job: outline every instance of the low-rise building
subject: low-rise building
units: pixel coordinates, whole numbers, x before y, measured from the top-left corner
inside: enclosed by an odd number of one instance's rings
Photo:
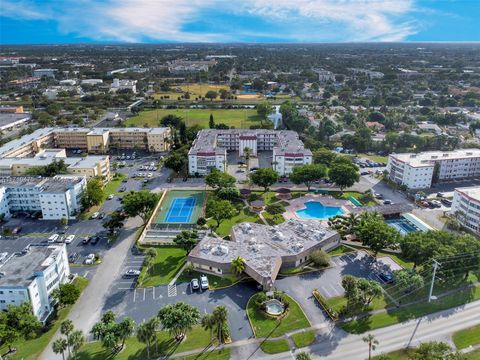
[[[52,292],[62,284],[68,282],[70,274],[67,252],[65,244],[53,244],[51,245],[30,245],[27,253],[19,256],[13,256],[0,266],[0,310],[6,309],[8,305],[20,305],[25,302],[30,303],[33,313],[43,324],[54,309],[54,301],[51,296]]]
[[[293,167],[312,163],[312,152],[304,147],[303,143],[299,138],[297,133],[293,131],[257,129],[256,130],[238,129],[219,130],[211,129],[207,129],[199,132],[188,154],[189,160],[189,174],[195,174],[206,175],[214,168],[224,171],[227,164],[227,151],[238,151],[239,156],[244,156],[244,152],[247,147],[250,151],[250,155],[255,157],[261,151],[272,151],[272,167],[281,175],[288,175],[293,169]]]
[[[137,92],[136,87],[137,80],[122,80],[115,78],[114,80],[113,78],[113,82],[111,85],[110,91],[115,92],[119,91],[120,90],[130,90],[134,93],[136,93]]]
[[[18,113],[14,112],[16,113],[0,113],[0,131],[6,131],[22,125],[29,122],[31,119],[31,115],[28,113]]]
[[[318,74],[318,78],[319,82],[322,82],[335,81],[335,76],[333,72],[327,70],[319,69],[317,70],[313,70]]]
[[[390,180],[402,185],[404,185],[411,189],[431,188],[432,182],[441,181],[448,181],[472,178],[480,176],[480,149],[463,149],[452,151],[435,151],[416,153],[390,154],[387,165]]]
[[[0,176],[0,195],[0,208],[8,219],[12,213],[19,212],[36,213],[41,212],[42,218],[46,220],[75,219],[80,212],[81,208],[80,198],[86,187],[86,178],[82,176],[74,176],[59,175],[49,178],[45,178],[34,176]]]
[[[48,77],[55,78],[55,71],[56,73],[57,69],[44,68],[46,69],[35,69],[33,72],[33,77]]]
[[[480,187],[473,187],[459,188],[455,189],[451,210],[452,215],[454,215],[462,225],[478,235],[480,235]]]
[[[231,241],[206,235],[188,255],[187,260],[198,271],[210,273],[220,276],[231,274],[231,262],[238,257],[244,258],[245,266],[245,273],[254,279],[266,289],[271,289],[280,269],[295,268],[307,262],[312,251],[320,249],[328,250],[339,245],[340,237],[338,233],[323,226],[320,221],[291,219],[279,225],[271,226],[254,223],[242,223],[233,227],[230,235]]]

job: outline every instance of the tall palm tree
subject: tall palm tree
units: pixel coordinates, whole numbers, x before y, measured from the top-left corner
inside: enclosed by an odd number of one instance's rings
[[[228,312],[225,306],[217,306],[211,314],[207,314],[202,318],[201,323],[202,327],[206,330],[210,330],[211,336],[218,340],[218,342],[222,344],[226,342],[229,336],[229,332],[227,320],[228,318]]]
[[[151,330],[154,334],[155,352],[156,355],[158,352],[158,338],[156,333],[160,327],[161,323],[159,318],[155,316],[154,316],[147,323]]]
[[[379,344],[378,340],[371,334],[369,334],[361,339],[368,344],[369,348],[369,355],[368,359],[370,360],[372,359],[371,355],[372,350],[375,350],[377,345]]]
[[[65,335],[66,337],[68,352],[70,356],[71,351],[70,350],[70,343],[69,345],[70,339],[70,335],[74,329],[74,325],[72,320],[67,319],[62,322],[60,326],[60,330],[61,334]]]
[[[53,352],[56,354],[62,354],[62,359],[65,360],[65,350],[67,350],[67,346],[68,346],[67,340],[66,340],[62,338],[59,338],[55,340],[52,345]]]
[[[85,337],[82,331],[80,330],[76,330],[71,333],[69,341],[69,346],[71,347],[73,355],[73,359],[76,359],[78,351],[84,344],[85,342]]]
[[[121,349],[123,349],[126,339],[132,335],[134,331],[135,325],[135,324],[134,320],[128,317],[125,317],[117,326],[117,330],[118,338],[122,340]]]
[[[246,147],[243,150],[243,156],[245,160],[247,168],[247,175],[249,172],[250,166],[249,161],[251,157],[252,151],[250,148]]]
[[[242,257],[238,256],[236,258],[231,261],[231,268],[233,272],[239,275],[245,270],[245,261]]]
[[[137,330],[137,339],[141,342],[146,344],[147,354],[147,358],[150,358],[150,350],[152,341],[154,341],[154,337],[156,337],[156,335],[155,331],[151,331],[153,330],[151,326],[150,327],[148,322],[147,324],[144,320],[138,327]]]

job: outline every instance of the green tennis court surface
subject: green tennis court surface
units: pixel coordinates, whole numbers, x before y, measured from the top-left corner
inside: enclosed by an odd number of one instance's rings
[[[198,219],[202,214],[206,195],[204,191],[188,191],[174,190],[168,192],[165,197],[155,217],[154,222],[156,224],[191,224],[196,223]]]

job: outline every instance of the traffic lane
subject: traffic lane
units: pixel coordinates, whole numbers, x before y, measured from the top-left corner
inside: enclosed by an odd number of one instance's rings
[[[189,283],[182,283],[171,286],[165,285],[155,287],[130,289],[126,290],[118,289],[112,291],[110,296],[107,299],[103,311],[112,310],[121,318],[127,316],[131,317],[138,323],[157,315],[159,309],[166,305],[182,301],[190,304],[198,309],[202,315],[212,312],[216,306],[222,305],[227,308],[229,317],[229,325],[232,332],[232,339],[235,341],[253,337],[253,333],[250,326],[246,313],[246,305],[250,297],[257,292],[256,285],[253,282],[241,283],[225,289],[212,291],[191,291]]]

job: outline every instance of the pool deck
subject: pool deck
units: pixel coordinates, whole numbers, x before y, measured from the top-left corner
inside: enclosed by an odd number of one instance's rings
[[[290,205],[286,207],[286,211],[283,215],[286,220],[291,219],[303,219],[297,215],[296,211],[306,208],[305,203],[308,202],[313,201],[321,203],[324,207],[340,207],[345,214],[347,214],[350,212],[349,208],[351,208],[351,202],[348,200],[336,199],[331,196],[322,194],[315,194],[309,193],[305,195],[296,199],[290,200]],[[322,220],[318,220],[327,222],[327,219]]]

